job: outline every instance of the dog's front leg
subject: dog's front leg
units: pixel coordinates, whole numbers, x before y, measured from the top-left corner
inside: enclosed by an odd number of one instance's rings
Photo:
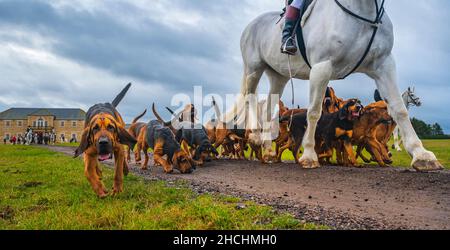
[[[120,193],[123,192],[123,188],[124,168],[126,167],[125,156],[123,146],[119,146],[119,147],[115,149],[114,153],[115,159],[115,168],[114,177],[113,194],[115,195]]]
[[[92,150],[88,150],[84,155],[85,171],[85,176],[86,176],[94,191],[100,198],[102,198],[106,197],[108,192],[107,191],[104,185],[101,181],[101,177],[99,175],[99,168],[98,163],[95,152],[88,152]]]
[[[165,173],[172,173],[173,171],[173,167],[168,161],[163,158],[164,154],[163,150],[164,142],[157,142],[154,149],[154,162],[160,164],[163,168]]]
[[[345,150],[347,158],[350,160],[350,165],[355,167],[359,166],[357,164],[357,161],[355,155],[353,151],[353,147],[350,141],[349,140],[345,140],[344,145]]]

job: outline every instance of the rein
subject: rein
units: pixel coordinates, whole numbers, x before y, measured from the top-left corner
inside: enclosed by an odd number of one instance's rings
[[[344,79],[346,78],[357,70],[361,65],[364,61],[368,54],[369,53],[374,41],[379,28],[379,25],[383,23],[382,22],[381,20],[385,13],[385,7],[384,9],[385,0],[382,0],[382,1],[381,5],[379,5],[377,0],[374,0],[376,8],[376,17],[373,21],[369,19],[363,17],[353,12],[344,6],[338,1],[340,0],[335,0],[336,4],[346,13],[357,19],[367,23],[371,25],[372,26],[374,30],[367,48],[362,57],[355,67],[347,74],[342,78],[340,79]]]

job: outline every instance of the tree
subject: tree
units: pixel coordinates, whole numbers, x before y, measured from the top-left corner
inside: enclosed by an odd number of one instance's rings
[[[432,135],[432,131],[431,126],[427,124],[423,121],[413,117],[411,121],[414,128],[419,137],[429,136]]]
[[[411,121],[414,128],[416,132],[419,137],[441,136],[445,135],[441,126],[437,123],[430,125],[423,121],[416,118],[412,118]]]
[[[435,136],[440,136],[444,135],[444,133],[442,127],[441,128],[440,124],[436,123],[431,127],[432,129],[432,134]]]

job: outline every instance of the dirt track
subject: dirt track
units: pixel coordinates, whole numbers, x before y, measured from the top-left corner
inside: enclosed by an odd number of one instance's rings
[[[148,179],[166,180],[170,182],[178,180],[186,180],[190,187],[199,193],[209,192],[227,194],[241,197],[245,199],[269,205],[280,211],[286,211],[307,222],[313,222],[326,225],[338,229],[450,229],[450,171],[442,171],[434,173],[417,173],[412,170],[390,168],[386,169],[374,168],[363,168],[325,167],[315,170],[304,170],[293,164],[284,164],[262,165],[256,162],[234,161],[227,161],[223,160],[208,164],[189,175],[174,174],[170,175],[164,174],[161,168],[154,168],[149,171],[141,171],[137,165],[132,164],[132,172]],[[54,150],[72,155],[73,148],[51,147]]]

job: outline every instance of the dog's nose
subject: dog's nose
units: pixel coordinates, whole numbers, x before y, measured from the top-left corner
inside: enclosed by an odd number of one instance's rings
[[[101,137],[103,138],[100,138],[98,142],[100,146],[101,145],[107,145],[109,142],[107,138],[105,137]]]

